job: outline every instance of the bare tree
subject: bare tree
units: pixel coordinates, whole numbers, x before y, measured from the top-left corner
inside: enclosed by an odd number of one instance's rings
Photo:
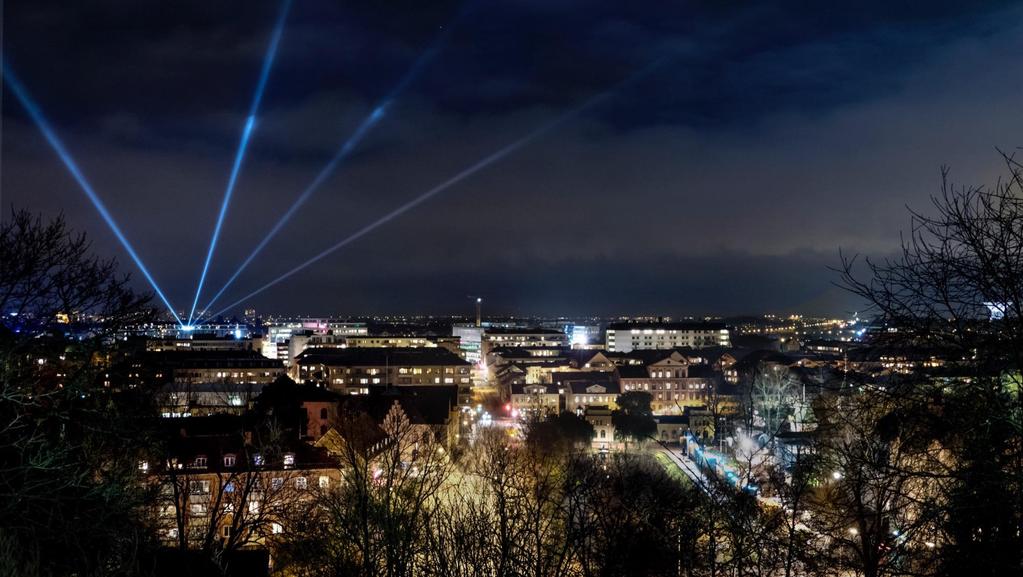
[[[1009,155],[1004,156],[1008,175],[992,187],[952,185],[944,169],[942,192],[933,199],[933,213],[911,212],[911,224],[898,257],[877,261],[843,256],[841,285],[868,302],[884,331],[874,344],[898,355],[926,349],[936,350],[948,367],[941,373],[919,367],[909,375],[895,375],[881,387],[869,382],[860,392],[889,413],[874,420],[909,425],[917,434],[917,443],[930,449],[929,454],[898,465],[915,481],[934,479],[948,480],[926,499],[943,507],[934,517],[941,522],[934,546],[940,559],[939,571],[949,574],[1008,574],[1023,566],[1023,413],[1023,391],[1019,377],[1023,362],[1023,182],[1020,164]],[[896,426],[898,442],[905,442],[903,429]]]
[[[271,546],[276,534],[284,532],[284,524],[295,517],[295,511],[305,505],[321,482],[324,471],[299,469],[293,453],[287,452],[279,431],[272,428],[252,442],[239,430],[237,439],[231,439],[221,452],[201,456],[202,462],[187,461],[171,452],[159,463],[154,464],[154,478],[160,497],[156,504],[157,524],[164,542],[170,543],[181,552],[197,551],[222,570],[226,569],[234,553],[246,548]]]
[[[825,480],[812,501],[810,524],[827,543],[826,558],[831,566],[860,572],[866,577],[927,574],[933,570],[943,505],[943,480],[940,475],[924,475],[934,456],[934,445],[918,442],[914,432],[905,427],[900,431],[890,416],[891,405],[865,396],[844,399],[841,410],[830,411],[826,425],[831,431],[822,438],[821,471]]]
[[[424,574],[429,558],[429,541],[426,536],[427,524],[443,497],[440,492],[449,476],[452,464],[442,440],[432,427],[414,424],[396,400],[381,424],[376,424],[366,413],[350,409],[341,413],[335,427],[330,448],[338,460],[338,485],[320,491],[315,501],[301,511],[293,524],[296,546],[285,552],[283,562],[296,572],[313,575],[335,575],[394,576]]]
[[[153,408],[136,391],[119,391],[107,386],[104,376],[113,355],[112,340],[128,323],[152,319],[146,297],[133,293],[126,278],[118,275],[116,262],[92,256],[89,240],[70,231],[62,217],[46,222],[26,212],[16,212],[0,226],[0,496],[0,540],[11,554],[4,562],[17,568],[16,573],[74,573],[85,575],[139,572],[138,557],[150,534],[142,519],[146,494],[139,482],[138,460],[150,438],[144,425]]]
[[[792,413],[795,403],[795,379],[787,366],[770,363],[760,363],[757,368],[748,386],[744,410],[746,426],[736,433],[736,445],[734,455],[740,469],[741,484],[745,486],[767,477],[766,467],[770,466],[775,446],[775,437],[782,431],[782,427]]]

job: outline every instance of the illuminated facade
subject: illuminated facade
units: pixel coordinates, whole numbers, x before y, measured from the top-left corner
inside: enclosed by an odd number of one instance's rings
[[[444,348],[392,348],[372,347],[365,348],[309,349],[299,356],[292,370],[297,380],[324,384],[337,392],[353,394],[367,393],[370,387],[421,385],[455,385],[466,387],[471,384],[470,364]]]
[[[718,323],[688,322],[674,322],[672,323],[616,323],[608,326],[606,333],[606,342],[607,350],[613,352],[630,352],[634,350],[653,350],[686,347],[696,348],[711,347],[730,347],[730,332],[724,324]]]

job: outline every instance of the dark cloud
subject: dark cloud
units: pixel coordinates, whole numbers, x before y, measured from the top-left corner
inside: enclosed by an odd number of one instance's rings
[[[354,154],[226,295],[224,303],[236,299],[509,142],[548,122],[667,54],[662,65],[526,148],[256,298],[256,307],[284,312],[461,311],[465,294],[484,294],[495,311],[522,313],[659,312],[674,314],[848,310],[857,306],[831,287],[838,248],[882,254],[892,251],[906,219],[904,205],[923,206],[936,187],[939,165],[949,163],[963,182],[992,182],[999,168],[994,148],[1019,145],[1023,120],[1016,111],[1023,75],[1008,64],[1023,46],[1020,10],[991,4],[936,3],[923,12],[891,6],[756,3],[484,2],[463,3],[296,2],[211,274],[210,289],[217,289],[360,121],[440,36],[443,46]],[[125,230],[179,308],[190,301],[270,29],[277,4],[114,2],[70,3],[53,1],[7,5],[5,54],[42,105]],[[3,202],[49,213],[63,211],[107,253],[127,259],[10,95],[4,94]]]

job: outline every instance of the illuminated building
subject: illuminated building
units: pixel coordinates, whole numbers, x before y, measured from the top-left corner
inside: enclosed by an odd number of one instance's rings
[[[288,344],[293,334],[305,335],[310,334],[344,336],[351,336],[368,335],[368,329],[365,323],[353,322],[340,322],[321,319],[304,319],[296,321],[274,324],[267,327],[263,345],[263,356],[274,359],[289,359],[289,348]]]
[[[629,365],[619,366],[617,370],[621,381],[622,391],[642,391],[651,394],[651,408],[655,414],[681,413],[684,407],[705,404],[709,388],[708,379],[689,377],[688,364],[671,358],[667,358],[649,365]]]
[[[564,372],[554,373],[551,378],[554,384],[564,394],[566,411],[581,413],[587,407],[592,405],[616,408],[617,399],[622,390],[616,375],[611,373],[591,371],[589,372]]]
[[[683,347],[699,348],[708,347],[730,347],[730,337],[728,328],[723,323],[693,322],[672,322],[670,323],[615,323],[608,326],[606,332],[606,342],[607,350],[613,352],[629,352],[635,350],[645,350],[668,349]]]
[[[169,383],[188,385],[213,384],[228,385],[262,385],[269,384],[286,373],[280,361],[266,358],[252,350],[184,350],[146,352],[133,356],[122,369],[125,373],[124,386],[159,386]]]
[[[452,326],[452,335],[459,338],[459,345],[463,358],[468,362],[474,365],[480,365],[483,358],[482,345],[484,329],[475,325],[461,324],[457,324]]]
[[[470,384],[470,364],[444,348],[392,348],[372,347],[368,348],[311,348],[299,355],[292,370],[297,380],[322,384],[340,393],[365,394],[372,387],[420,385],[456,385],[467,388]]]
[[[517,383],[510,386],[510,399],[511,407],[520,414],[540,416],[558,414],[561,410],[561,394],[558,387],[552,384],[531,384]]]

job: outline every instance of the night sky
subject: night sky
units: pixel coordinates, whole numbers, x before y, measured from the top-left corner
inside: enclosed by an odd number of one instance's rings
[[[357,149],[225,295],[226,305],[503,146],[628,78],[633,80],[533,143],[251,300],[259,311],[295,314],[470,313],[469,295],[483,295],[486,312],[524,314],[726,314],[772,312],[845,313],[857,305],[832,285],[839,250],[890,255],[908,221],[905,205],[924,209],[946,163],[958,183],[992,183],[1001,168],[996,149],[1023,146],[1023,7],[975,2],[847,2],[653,2],[532,0],[451,2],[294,0],[204,295],[217,290],[359,123],[431,45],[438,50]],[[3,55],[32,93],[177,308],[190,305],[279,4],[275,2],[6,0]],[[148,286],[9,91],[3,99],[3,205],[68,216],[73,226],[90,234],[101,254],[115,256],[143,289]]]

